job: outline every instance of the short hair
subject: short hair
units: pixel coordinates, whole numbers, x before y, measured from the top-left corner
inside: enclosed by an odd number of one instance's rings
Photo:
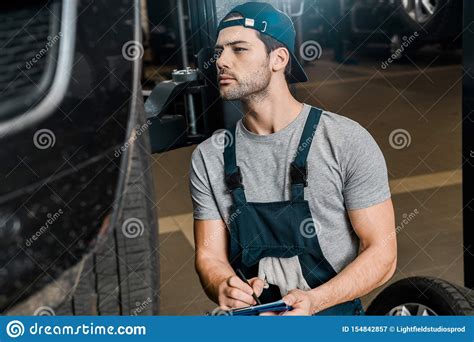
[[[262,33],[259,31],[255,31],[257,32],[257,36],[263,43],[265,47],[267,55],[267,57],[270,53],[278,48],[286,48],[289,52],[289,49],[282,43],[270,36]],[[222,21],[229,21],[233,19],[237,19],[242,18],[241,14],[237,12],[231,12],[224,17]],[[288,82],[291,76],[291,54],[284,71],[286,81]]]

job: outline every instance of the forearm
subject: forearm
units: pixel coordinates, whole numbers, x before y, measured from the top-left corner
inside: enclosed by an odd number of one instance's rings
[[[226,261],[217,260],[209,257],[201,257],[197,256],[195,266],[200,279],[201,284],[205,292],[210,299],[219,305],[218,298],[218,288],[221,283],[227,279],[235,274],[230,264]]]
[[[333,278],[322,285],[309,291],[312,299],[312,306],[313,312],[318,312],[338,304],[355,299],[368,293],[380,286],[390,279],[394,272],[396,267],[396,252],[386,256],[386,250],[381,246],[373,246],[366,249],[352,262]]]

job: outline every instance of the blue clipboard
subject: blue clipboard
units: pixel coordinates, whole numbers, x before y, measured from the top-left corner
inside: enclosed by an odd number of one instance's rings
[[[274,302],[264,304],[235,309],[229,310],[229,315],[236,316],[250,316],[257,315],[264,312],[282,312],[294,310],[292,306],[288,305],[282,300],[279,300]]]

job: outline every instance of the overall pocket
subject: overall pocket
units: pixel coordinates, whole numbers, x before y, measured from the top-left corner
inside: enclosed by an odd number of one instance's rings
[[[242,253],[242,260],[245,265],[250,266],[256,263],[261,259],[265,257],[280,257],[287,258],[302,254],[306,252],[314,250],[318,246],[317,239],[307,239],[301,233],[300,225],[306,220],[312,220],[304,202],[298,202],[284,201],[282,202],[256,203],[249,202],[245,206],[239,207],[240,213],[233,221],[231,227],[234,231],[232,235],[236,241],[231,243],[239,243]]]

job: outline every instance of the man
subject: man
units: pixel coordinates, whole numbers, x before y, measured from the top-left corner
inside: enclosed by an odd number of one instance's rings
[[[394,238],[394,216],[388,184],[386,165],[381,151],[369,133],[357,123],[347,118],[300,103],[290,93],[287,82],[303,82],[308,79],[293,53],[295,37],[294,27],[288,16],[265,3],[246,3],[235,8],[219,23],[216,49],[220,94],[224,100],[241,100],[244,115],[233,130],[216,133],[197,147],[192,156],[190,183],[194,209],[195,257],[197,271],[206,294],[223,309],[238,308],[256,304],[253,293],[264,303],[282,299],[295,308],[284,315],[311,315],[316,314],[353,315],[364,314],[359,298],[388,281],[396,269],[396,242]],[[237,275],[237,268],[248,278],[250,286]]]

